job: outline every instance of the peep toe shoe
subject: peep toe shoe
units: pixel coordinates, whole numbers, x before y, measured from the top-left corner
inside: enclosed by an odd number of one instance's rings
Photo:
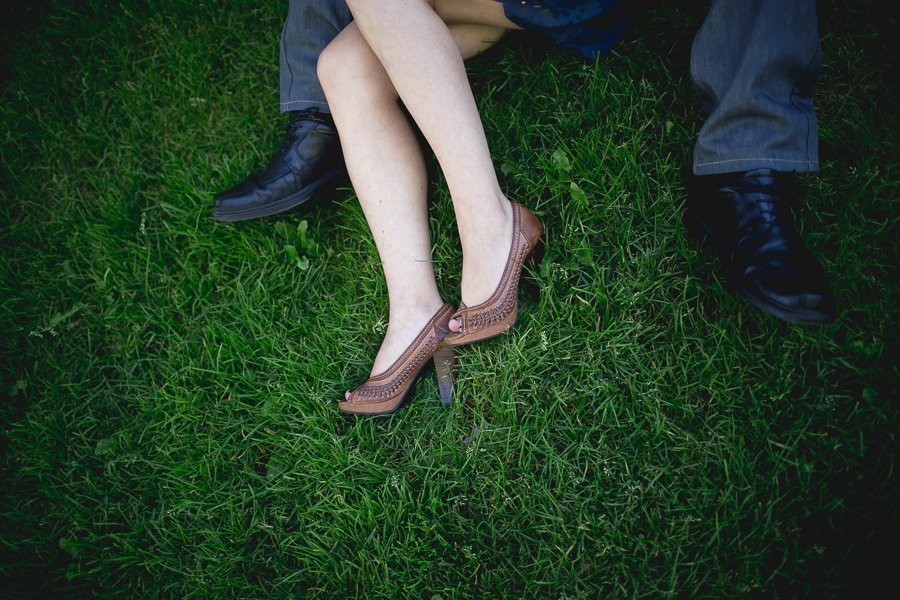
[[[351,391],[349,398],[344,402],[339,403],[339,408],[342,412],[369,415],[378,415],[391,413],[398,409],[414,392],[416,382],[433,362],[437,372],[441,399],[445,406],[452,404],[454,395],[452,379],[452,373],[455,368],[455,354],[453,349],[446,346],[444,341],[448,331],[448,323],[454,313],[454,306],[446,302],[434,315],[403,354],[384,372],[369,379],[361,386]]]
[[[452,332],[447,335],[445,342],[447,346],[459,346],[491,338],[506,332],[516,323],[518,315],[518,291],[523,265],[529,259],[535,267],[543,257],[543,245],[540,238],[543,232],[543,225],[529,210],[515,202],[511,202],[514,218],[511,248],[505,269],[497,288],[488,300],[474,307],[467,307],[462,301],[458,311],[451,317],[460,319],[459,332]]]

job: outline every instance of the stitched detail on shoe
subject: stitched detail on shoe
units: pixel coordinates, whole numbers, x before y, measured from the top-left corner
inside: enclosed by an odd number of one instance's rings
[[[402,390],[408,387],[412,378],[418,373],[425,361],[431,357],[442,343],[445,332],[442,336],[438,324],[448,312],[453,310],[453,306],[447,302],[431,319],[401,356],[384,372],[371,378],[351,393],[349,402],[366,401],[381,401],[389,399],[395,396]]]
[[[521,207],[517,204],[513,204],[514,212],[514,221],[512,245],[505,269],[497,288],[489,299],[475,307],[465,309],[461,315],[460,334],[464,335],[500,323],[510,315],[515,308],[517,300],[519,281],[522,271],[521,266],[531,249],[531,244],[521,228]]]
[[[521,273],[521,269],[513,269],[511,277],[506,273],[504,278],[509,280],[505,287],[505,292],[499,304],[485,311],[470,314],[469,325],[476,330],[488,327],[501,322],[509,316],[515,308],[517,300],[518,286]],[[519,249],[516,260],[517,264],[521,264],[527,255],[529,248],[527,243]]]
[[[424,362],[433,355],[438,343],[434,337],[430,337],[425,344],[420,347],[411,361],[398,371],[392,379],[382,384],[365,384],[356,390],[359,394],[358,398],[366,400],[384,400],[395,396],[400,390],[408,387],[410,381],[418,372]]]

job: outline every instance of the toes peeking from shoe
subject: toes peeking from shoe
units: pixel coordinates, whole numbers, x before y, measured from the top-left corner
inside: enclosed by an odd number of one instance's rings
[[[448,328],[453,332],[459,332],[460,330],[460,324],[461,320],[458,318],[454,318],[456,319],[451,319],[448,323]]]

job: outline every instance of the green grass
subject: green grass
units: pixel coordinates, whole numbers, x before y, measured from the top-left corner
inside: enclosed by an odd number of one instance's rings
[[[336,411],[343,390],[365,379],[387,323],[386,291],[373,241],[347,180],[301,210],[256,221],[224,225],[211,218],[211,195],[263,165],[279,142],[277,47],[286,4],[87,2],[17,5],[4,27],[0,212],[0,330],[2,579],[6,596],[193,598],[591,598],[867,596],[861,588],[892,575],[888,548],[898,533],[898,283],[897,156],[897,27],[875,2],[820,3],[825,71],[818,88],[822,172],[798,178],[798,225],[831,276],[842,310],[835,325],[816,329],[783,324],[730,294],[711,250],[693,245],[679,224],[691,147],[704,116],[687,77],[691,41],[706,9],[698,2],[660,3],[617,54],[594,65],[521,33],[469,63],[471,78],[504,190],[539,213],[548,231],[548,255],[539,273],[541,302],[524,302],[521,321],[509,335],[461,350],[460,405],[445,410],[430,376],[407,405],[389,418],[353,418]],[[431,212],[439,285],[447,300],[459,300],[460,251],[447,187],[434,167]]]

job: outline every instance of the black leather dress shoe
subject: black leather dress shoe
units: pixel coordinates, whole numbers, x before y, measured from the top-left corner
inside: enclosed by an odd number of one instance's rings
[[[329,114],[311,108],[300,112],[289,122],[284,140],[264,171],[251,175],[236,185],[214,196],[213,216],[220,221],[240,221],[275,214],[292,208],[308,200],[321,185],[346,170],[337,131]]]
[[[717,246],[721,252],[724,274],[736,287],[739,294],[761,310],[792,323],[818,325],[832,323],[836,317],[835,297],[829,286],[825,272],[809,251],[792,226],[790,210],[784,198],[784,185],[789,175],[765,169],[759,169],[748,172],[695,177],[687,201],[683,222],[690,233],[699,240]]]

